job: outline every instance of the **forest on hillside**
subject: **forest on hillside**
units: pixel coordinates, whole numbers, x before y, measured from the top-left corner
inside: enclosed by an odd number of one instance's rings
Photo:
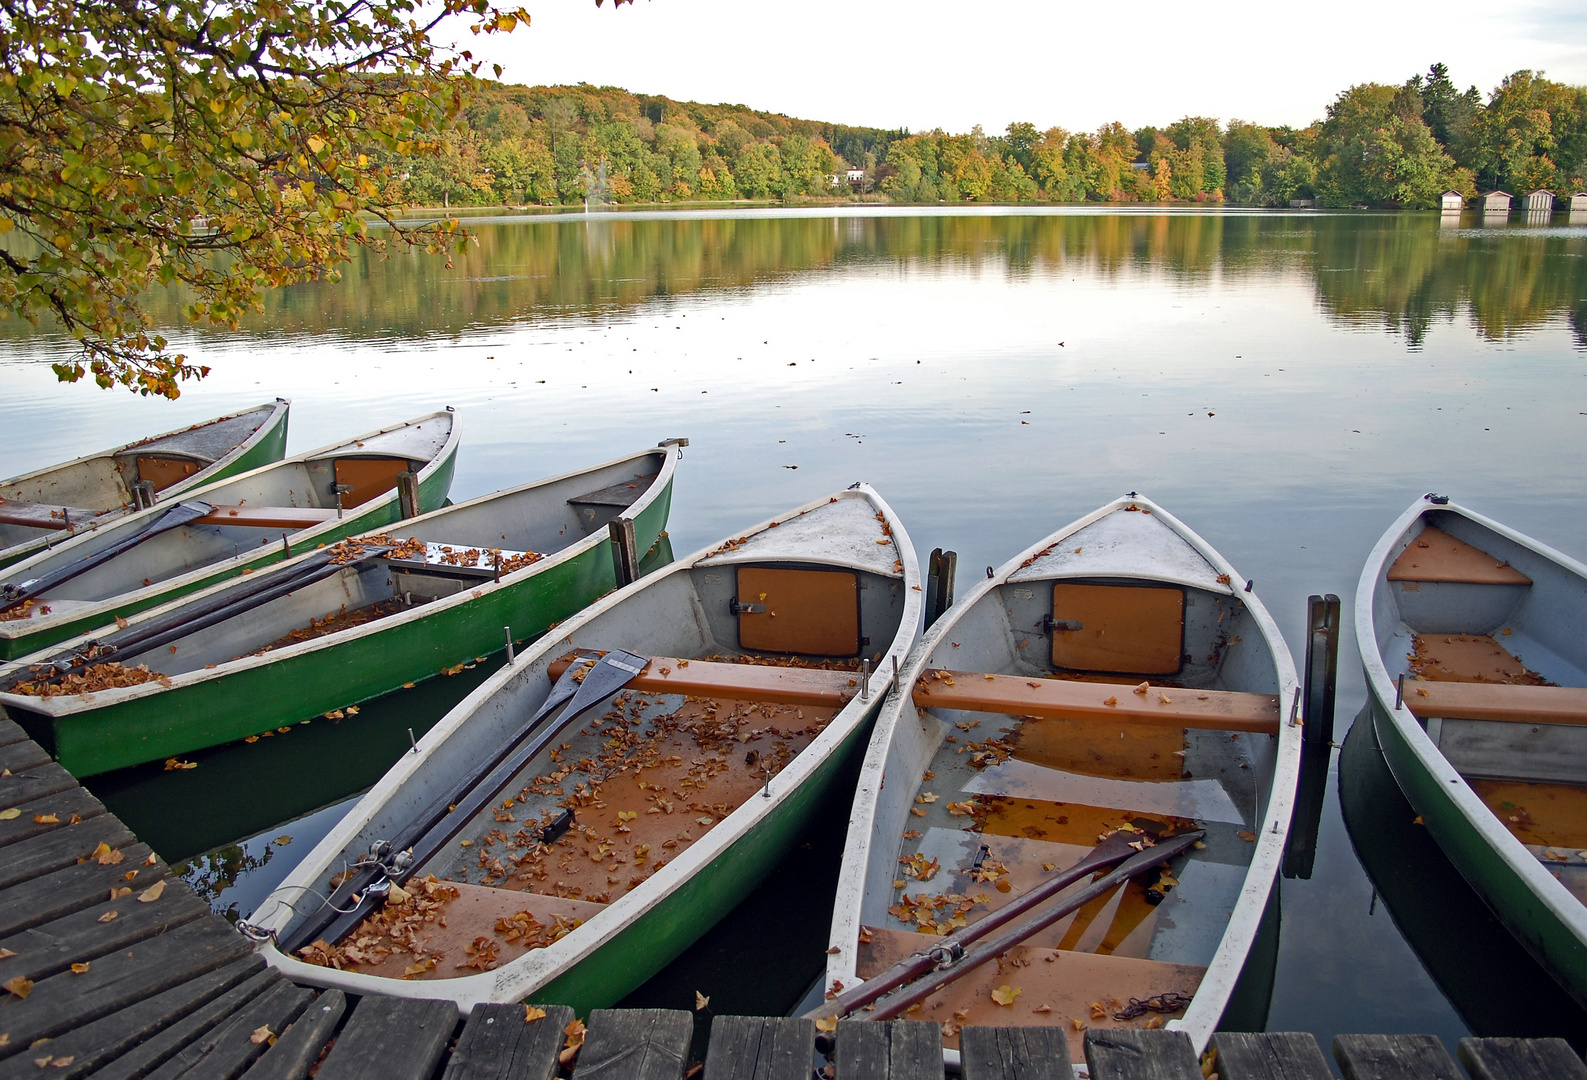
[[[1252,206],[1286,206],[1294,199],[1314,199],[1319,206],[1437,207],[1441,193],[1548,188],[1560,196],[1587,188],[1587,87],[1565,85],[1524,69],[1509,76],[1485,98],[1475,86],[1460,92],[1442,64],[1399,85],[1359,84],[1340,92],[1321,119],[1301,129],[1195,117],[1131,131],[1115,121],[1089,133],[1016,121],[1002,135],[891,130],[796,119],[739,105],[708,105],[585,85],[540,88],[479,81],[463,114],[437,157],[384,159],[392,199],[419,206],[610,204],[752,200],[884,199],[901,203],[1120,202],[1223,202]]]

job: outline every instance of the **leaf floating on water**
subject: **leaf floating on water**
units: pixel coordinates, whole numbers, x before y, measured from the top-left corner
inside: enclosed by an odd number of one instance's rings
[[[164,891],[165,883],[163,879],[143,891],[138,897],[139,902],[148,903],[158,900]]]
[[[1417,815],[1413,820],[1412,824],[1417,825],[1425,825],[1425,821],[1421,815]]]
[[[837,1016],[819,1018],[815,1021],[815,1025],[818,1031],[829,1033],[835,1032],[838,1022]]]
[[[991,992],[991,997],[997,1004],[1007,1007],[1012,1005],[1022,990],[1013,988],[1006,983]]]
[[[701,1011],[707,1008],[710,1000],[708,996],[704,995],[697,990],[695,992],[695,1011]]]
[[[273,842],[278,845],[283,846],[289,845],[293,839],[290,835],[284,834],[283,835],[276,837]]]
[[[524,1022],[528,1023],[544,1018],[547,1014],[544,1010],[538,1007],[530,1005],[525,1005],[525,1009]]]
[[[195,762],[188,762],[174,757],[166,759],[164,766],[164,771],[175,771],[196,769],[199,765]]]

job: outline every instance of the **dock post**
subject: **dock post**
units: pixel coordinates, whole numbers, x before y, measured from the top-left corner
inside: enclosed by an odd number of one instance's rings
[[[945,551],[939,547],[934,549],[929,557],[925,609],[925,625],[928,629],[953,603],[957,555],[952,551]]]
[[[610,521],[608,525],[617,587],[625,587],[639,578],[637,544],[634,522],[631,518],[619,517]]]
[[[419,515],[421,504],[417,474],[412,471],[402,471],[397,478],[397,487],[400,518],[405,520]]]

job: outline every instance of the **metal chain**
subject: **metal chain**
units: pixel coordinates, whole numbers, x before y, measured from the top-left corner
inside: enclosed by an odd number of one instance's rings
[[[1114,1019],[1122,1021],[1136,1018],[1148,1012],[1167,1013],[1180,1011],[1191,1005],[1191,997],[1175,992],[1166,992],[1144,999],[1131,998],[1127,1006],[1112,1015]]]

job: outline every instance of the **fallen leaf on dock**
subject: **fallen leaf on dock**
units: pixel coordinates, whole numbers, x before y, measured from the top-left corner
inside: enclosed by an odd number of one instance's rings
[[[91,855],[100,866],[118,865],[124,858],[124,853],[118,850],[111,849],[107,843],[101,842]]]
[[[815,1025],[818,1031],[830,1033],[835,1031],[838,1024],[837,1017],[833,1016],[816,1019]]]
[[[23,976],[17,976],[0,985],[8,992],[19,999],[27,999],[33,987],[33,981]]]
[[[108,923],[118,917],[118,912],[113,910],[105,913],[100,916],[97,921],[100,923]]]
[[[70,964],[70,968],[73,973],[79,975],[86,974],[90,969],[90,962],[78,962]]]
[[[274,1034],[267,1024],[254,1029],[250,1036],[250,1043],[257,1045],[262,1044],[273,1039]]]
[[[21,813],[20,809],[14,808],[8,808],[4,810],[0,810],[0,821],[13,820],[20,817]]]
[[[704,995],[697,990],[695,992],[695,1011],[701,1011],[707,1008],[710,1000],[708,996]]]
[[[547,1014],[543,1009],[530,1005],[525,1005],[525,1009],[524,1022],[528,1023],[544,1018]]]
[[[164,880],[161,880],[143,891],[138,897],[139,902],[147,903],[155,901],[162,895],[165,885]]]
[[[50,814],[37,814],[33,819],[34,823],[41,824],[59,824],[59,817],[51,812]]]

